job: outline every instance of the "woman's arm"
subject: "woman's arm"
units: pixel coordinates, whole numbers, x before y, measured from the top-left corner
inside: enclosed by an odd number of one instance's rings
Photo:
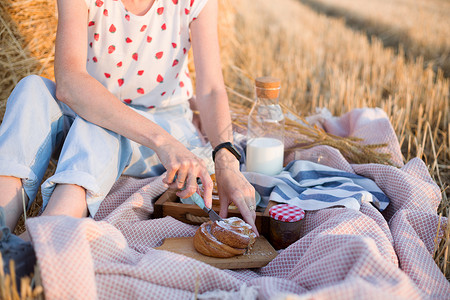
[[[160,127],[153,123],[146,121],[145,117],[139,115],[120,101],[95,79],[86,72],[87,40],[87,8],[83,0],[58,0],[58,27],[56,41],[55,68],[56,86],[56,94],[57,98],[70,106],[78,115],[91,122],[134,140],[153,149],[159,147],[167,137],[168,133],[163,131]]]
[[[220,54],[217,30],[217,24],[218,4],[217,0],[209,0],[196,20],[191,23],[191,30],[196,76],[196,99],[202,125],[213,147],[223,142],[233,142],[232,128],[228,100],[223,78],[220,60]],[[229,203],[234,202],[239,209],[245,221],[251,225],[256,233],[257,231],[254,221],[256,216],[255,211],[250,211],[249,206],[255,205],[255,191],[239,170],[239,163],[233,155],[226,149],[222,149],[217,153],[215,161],[216,176],[218,184],[221,204],[220,216],[226,217]]]
[[[154,150],[167,171],[165,182],[171,184],[176,173],[179,181],[177,187],[182,188],[185,180],[200,177],[207,190],[205,200],[210,206],[211,200],[209,190],[212,189],[212,183],[203,161],[198,158],[189,151],[179,142],[161,127],[136,112],[120,101],[101,84],[87,73],[86,67],[87,49],[87,26],[88,10],[84,0],[58,0],[58,27],[56,39],[55,67],[56,87],[56,95],[59,100],[65,103],[70,107],[80,116],[88,121],[124,136]],[[188,197],[195,192],[197,185],[188,185],[185,191],[178,193],[182,197]]]

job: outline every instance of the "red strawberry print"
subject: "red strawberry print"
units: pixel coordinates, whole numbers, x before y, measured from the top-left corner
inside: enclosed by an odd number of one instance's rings
[[[121,67],[122,66],[122,62],[120,61],[121,62],[117,63],[117,67]]]
[[[132,101],[131,99],[124,99],[123,101],[126,103],[130,104]]]
[[[194,21],[198,18],[194,17],[193,20]]]
[[[166,24],[164,23],[161,27],[162,30],[166,30]]]
[[[140,30],[140,32],[144,32],[146,30],[147,26],[148,25],[143,25]]]
[[[101,7],[103,4],[104,3],[100,0],[96,0],[95,4],[97,7]]]
[[[184,85],[183,81],[180,81],[179,85],[180,87],[184,87]]]
[[[138,94],[139,93],[140,94],[144,94],[144,89],[140,87],[137,89]]]
[[[95,64],[97,61],[98,61],[96,57],[94,56],[92,59]]]
[[[187,90],[187,95],[189,98],[190,95],[189,90]]]
[[[176,43],[172,43],[172,47],[175,48],[177,47],[177,44]]]
[[[94,40],[97,41],[99,40],[99,33],[94,33]]]
[[[132,56],[132,57],[136,62],[138,59],[138,53],[133,53]]]
[[[90,48],[92,48],[92,44],[93,45],[91,41],[89,44]]]
[[[125,16],[125,19],[128,21],[130,21],[130,17],[127,13]]]
[[[176,6],[178,4],[178,0],[172,0],[172,1]]]
[[[112,76],[108,73],[104,73],[104,74],[106,78],[110,78]]]
[[[185,71],[185,75],[189,78],[190,78],[190,74],[189,73]]]
[[[175,77],[176,78],[178,78],[179,74],[178,72]]]
[[[125,79],[122,78],[118,79],[118,83],[119,87],[123,85],[124,84],[124,80]]]
[[[157,76],[157,81],[158,83],[162,83],[164,79],[163,78],[160,74]]]
[[[128,36],[126,39],[126,43],[131,43],[132,41]]]
[[[190,11],[187,9],[185,9],[185,14],[188,15]]]
[[[172,93],[173,96],[175,92],[175,88]]]
[[[159,7],[157,10],[158,15],[161,15],[164,11],[164,7]]]
[[[148,36],[147,37],[147,41],[149,44],[152,40],[152,37]]]
[[[191,0],[190,3],[191,8],[193,6],[194,0]]]
[[[110,54],[114,52],[115,50],[115,46],[114,45],[110,45],[108,48],[108,53]]]
[[[179,62],[178,58],[177,60],[176,58],[173,62],[172,67],[176,66]]]
[[[94,21],[90,21],[88,24],[88,26],[92,26],[96,24],[95,23]]]
[[[161,92],[161,96],[164,96],[166,94],[165,90],[162,94]]]
[[[149,109],[152,109],[156,107],[153,105],[151,106],[146,107]]]
[[[155,59],[161,59],[163,55],[163,54],[162,50],[161,52],[156,53],[155,57],[157,58]]]
[[[103,14],[104,16],[108,16],[108,10],[106,9],[104,9]]]
[[[143,76],[144,70],[139,70],[137,73],[137,75],[141,76],[142,74]]]
[[[109,29],[109,30],[111,33],[115,33],[116,31],[116,27],[112,24]]]
[[[187,51],[186,48],[183,48],[183,52],[185,55]]]

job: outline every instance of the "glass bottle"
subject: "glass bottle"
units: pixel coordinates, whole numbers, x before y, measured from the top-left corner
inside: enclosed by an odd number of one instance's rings
[[[279,79],[272,77],[260,77],[255,80],[255,103],[251,110],[248,118],[248,122],[246,163],[247,171],[256,172],[268,175],[276,175],[280,173],[283,167],[284,151],[284,142],[285,118],[279,103],[279,96],[281,84]]]

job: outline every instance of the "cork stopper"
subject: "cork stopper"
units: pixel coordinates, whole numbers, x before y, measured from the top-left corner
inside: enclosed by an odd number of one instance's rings
[[[260,77],[255,79],[255,84],[257,97],[262,98],[274,99],[279,97],[280,87],[281,87],[281,83],[280,79],[274,77],[266,76],[264,77]]]

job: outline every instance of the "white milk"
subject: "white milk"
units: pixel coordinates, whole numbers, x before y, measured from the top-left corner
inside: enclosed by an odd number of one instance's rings
[[[284,144],[280,140],[273,138],[262,137],[258,138],[253,138],[248,141],[247,146],[247,162],[246,160],[247,171],[256,172],[268,175],[276,175],[280,173],[283,167],[284,149]]]

